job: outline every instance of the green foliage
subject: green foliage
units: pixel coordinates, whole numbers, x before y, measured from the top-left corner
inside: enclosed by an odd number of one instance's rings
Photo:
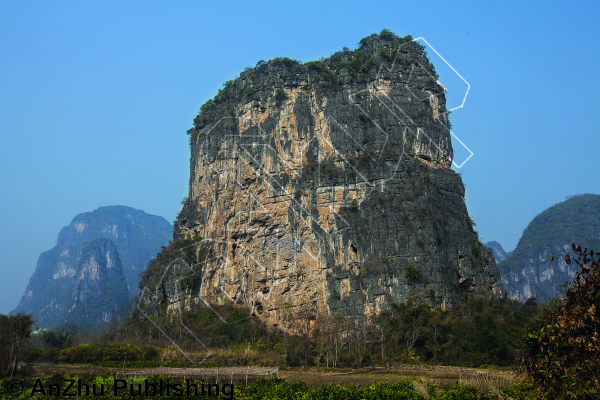
[[[331,70],[324,62],[320,61],[311,61],[306,63],[308,70],[311,74],[313,78],[313,83],[317,83],[320,82],[320,87],[324,90],[329,92],[333,92],[337,90],[342,87],[343,82],[339,79],[337,73]]]
[[[309,72],[317,72],[317,73],[326,71],[328,69],[322,61],[310,61],[306,63]]]
[[[74,363],[104,361],[122,361],[126,359],[131,361],[150,360],[158,356],[161,350],[157,347],[148,345],[142,346],[138,346],[130,344],[116,343],[102,343],[98,344],[84,344],[60,351],[59,360],[60,362]]]
[[[380,33],[379,35],[381,39],[390,41],[396,39],[397,37],[394,33],[387,29],[383,29]]]
[[[226,321],[230,323],[237,321],[242,320],[242,319],[250,316],[249,310],[245,307],[237,307],[233,309],[231,313],[227,316]]]
[[[435,289],[431,288],[430,287],[429,294],[429,298],[435,305],[436,298],[436,294]]]
[[[35,323],[29,315],[20,314],[7,316],[0,314],[0,376],[10,370],[10,366],[14,365],[15,360],[19,359],[25,348],[26,343],[30,339],[32,332],[35,327]]]
[[[42,332],[42,337],[44,342],[48,345],[57,348],[64,349],[70,346],[72,342],[72,338],[73,336],[68,333],[70,332],[62,331],[58,330],[58,331],[51,330]]]
[[[289,97],[283,89],[278,89],[275,94],[275,99],[279,102],[281,102],[287,99]]]
[[[370,71],[376,68],[378,65],[377,61],[369,57],[367,53],[358,50],[353,53],[353,57],[344,65],[348,71],[350,75],[350,81],[353,82],[353,81],[362,82],[366,80],[366,74]]]
[[[233,94],[234,86],[234,80],[227,80],[223,85],[223,89],[220,89],[213,99],[210,99],[201,106],[198,116],[194,120],[194,129],[197,130],[208,123],[212,119],[211,115],[218,105],[225,102],[231,98]]]
[[[365,83],[368,74],[376,69],[381,63],[381,59],[389,63],[396,57],[398,50],[396,45],[413,39],[410,35],[400,39],[388,29],[384,29],[378,34],[373,34],[360,40],[361,48],[373,40],[379,39],[385,42],[390,48],[384,47],[379,50],[379,57],[373,57],[369,52],[358,50],[352,51],[344,46],[343,53],[337,53],[326,60],[306,62],[307,69],[312,78],[309,85],[301,88],[309,94],[312,85],[317,84],[319,88],[327,93],[332,93],[340,90],[347,83]],[[215,97],[201,106],[199,114],[194,120],[194,128],[187,131],[190,135],[223,114],[222,110],[217,111],[219,105],[233,98],[234,90],[232,81],[228,81]],[[270,64],[275,67],[282,66],[288,70],[300,65],[299,61],[285,57],[276,57],[269,63],[262,60],[257,63],[255,69],[250,69],[246,75],[251,80],[258,70]],[[347,81],[339,76],[343,69],[347,70],[349,76]],[[242,93],[246,95],[252,94],[248,91],[255,89],[247,89]],[[435,73],[432,64],[429,68]],[[286,98],[277,98],[279,102]]]
[[[422,275],[422,271],[412,265],[407,265],[405,275],[407,279],[411,281],[415,281],[419,279]]]
[[[472,252],[475,257],[478,257],[480,254],[480,249],[477,247],[472,247]]]
[[[566,243],[575,242],[586,248],[600,248],[600,238],[597,233],[600,229],[600,195],[588,194],[574,196],[543,211],[532,220],[524,231],[513,253],[507,260],[499,263],[498,267],[501,273],[518,270],[531,258],[541,254],[546,254],[549,246],[557,252],[562,251],[562,246]]]
[[[194,290],[198,288],[202,281],[203,271],[201,264],[204,260],[206,255],[206,248],[203,248],[198,251],[198,255],[196,256],[194,247],[187,247],[184,251],[187,257],[191,262],[200,265],[194,265],[190,271],[185,274],[187,275],[179,280],[180,287],[185,290],[189,289]]]
[[[600,378],[598,374],[598,365],[600,365],[600,333],[598,329],[600,298],[600,257],[592,251],[582,250],[580,246],[571,245],[577,257],[572,259],[567,255],[564,260],[569,264],[574,260],[580,268],[571,286],[566,293],[564,301],[555,301],[547,307],[546,312],[533,320],[528,326],[527,337],[522,341],[525,349],[516,370],[527,374],[548,399],[561,398],[596,398],[600,393]]]
[[[299,65],[299,61],[295,60],[285,57],[277,57],[272,60],[273,65],[282,65],[286,67],[287,68],[291,67],[295,65]]]
[[[367,37],[363,38],[359,41],[359,44],[362,46],[367,44],[370,40],[378,38],[378,35],[375,33]]]
[[[148,287],[155,287],[163,273],[165,268],[174,260],[184,256],[193,263],[199,263],[205,256],[205,251],[202,249],[198,250],[190,246],[202,240],[199,236],[187,238],[182,238],[169,242],[168,246],[163,246],[155,259],[151,260],[145,270],[140,274],[140,278],[139,288]],[[198,278],[196,274],[201,274],[201,269],[199,268],[190,272],[183,282],[184,288],[191,288],[198,283]]]
[[[276,399],[281,400],[318,400],[337,399],[356,400],[360,399],[385,400],[399,399],[404,400],[419,400],[425,398],[414,386],[415,378],[403,378],[396,383],[380,382],[375,382],[371,384],[361,385],[350,383],[344,385],[334,384],[311,387],[303,381],[288,383],[285,379],[274,377],[262,377],[247,386],[242,382],[235,382],[235,391],[229,395],[220,395],[222,399],[251,400]],[[488,395],[475,386],[464,385],[457,383],[452,386],[447,384],[439,387],[431,383],[428,388],[428,395],[431,400],[488,400],[497,399],[496,395]],[[77,376],[64,376],[58,373],[52,376],[41,376],[40,380],[46,384],[53,383],[64,385],[64,379],[72,379],[81,378],[82,381],[104,385],[106,395],[101,398],[114,398],[114,376],[98,376],[78,374]],[[534,387],[526,383],[519,383],[502,390],[505,395],[517,400],[527,400],[537,398]],[[37,377],[23,377],[22,380],[26,394],[31,392]],[[154,375],[148,378],[150,384],[157,384],[159,380],[183,383],[170,377]],[[8,377],[0,385],[0,398],[12,398],[6,392]],[[131,398],[128,390],[119,391],[116,398]],[[191,398],[184,394],[182,397],[172,396],[159,398]],[[200,380],[193,381],[199,388],[202,384]],[[150,398],[158,398],[157,396],[146,396]],[[72,389],[69,393],[77,393]],[[26,398],[25,394],[18,398]]]
[[[129,359],[122,361],[100,361],[90,362],[93,366],[105,368],[157,368],[161,367],[172,368],[188,368],[194,366],[188,361],[170,361],[166,362],[153,360],[140,360],[130,361]]]
[[[247,95],[252,95],[254,92],[254,90],[252,86],[249,86],[245,89],[244,94]]]
[[[400,362],[413,361],[446,365],[454,365],[475,367],[485,365],[511,366],[517,354],[516,347],[519,339],[524,333],[523,322],[527,322],[535,313],[535,302],[524,304],[509,299],[499,300],[476,298],[461,306],[456,305],[456,311],[449,313],[431,306],[425,302],[418,304],[413,298],[404,303],[393,303],[386,319],[385,362],[396,361]],[[381,344],[372,344],[371,354],[376,362],[383,362]],[[429,291],[430,301],[435,292]]]

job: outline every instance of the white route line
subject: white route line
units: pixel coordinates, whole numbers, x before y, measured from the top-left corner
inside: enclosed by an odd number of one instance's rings
[[[222,174],[206,157],[206,164],[218,174],[219,178],[226,179],[228,175],[228,160],[233,160],[234,168],[234,180],[249,197],[257,203],[261,211],[238,211],[224,226],[225,231],[264,231],[268,229],[231,229],[227,227],[242,214],[256,214],[269,212],[257,198],[241,184],[235,175],[235,165],[237,159],[245,163],[268,188],[292,210],[299,220],[303,221],[318,238],[318,255],[314,255],[292,235],[292,246],[294,262],[294,268],[283,277],[279,277],[279,241],[281,236],[278,228],[275,233],[276,242],[276,259],[275,278],[241,243],[212,239],[204,239],[180,250],[183,257],[173,260],[167,267],[156,288],[156,294],[174,262],[182,262],[190,271],[194,271],[193,266],[197,267],[222,258],[223,262],[209,269],[203,269],[201,284],[198,296],[209,309],[224,323],[229,325],[251,318],[260,299],[268,301],[275,286],[281,284],[297,270],[297,249],[301,247],[315,262],[320,257],[322,244],[324,239],[312,225],[316,225],[328,235],[341,232],[350,228],[349,224],[334,207],[357,207],[376,190],[376,186],[348,161],[324,136],[326,129],[334,123],[364,152],[365,148],[332,117],[327,117],[323,129],[306,143],[300,151],[300,172],[280,156],[277,150],[267,143],[239,143],[238,146],[265,174],[258,172],[234,147],[232,158],[228,157],[228,138],[238,138],[267,138],[260,126],[250,117],[221,117],[204,135],[204,140],[208,140],[209,135],[223,120],[233,120],[239,122],[233,128],[239,128],[240,135],[225,135],[224,158],[225,169]],[[258,290],[252,301],[252,306],[248,316],[235,321],[229,322],[212,307],[202,294],[208,275],[232,263],[222,255],[195,264],[185,256],[184,249],[194,246],[202,245],[208,242],[239,247],[267,276],[264,282],[270,282],[267,296],[263,294],[264,290]],[[355,200],[360,199],[356,204],[329,205],[329,210],[343,221],[348,226],[330,232],[314,218],[306,208],[248,151],[247,147],[266,147],[299,178],[303,177],[305,150],[313,140],[317,140],[318,184],[317,191],[333,191],[334,200],[336,190],[357,191]],[[364,181],[352,186],[329,186],[321,187],[321,163],[320,150],[324,143]],[[368,156],[373,160],[379,162],[383,156],[385,147],[389,140],[389,135],[355,100],[356,95],[365,92],[382,95],[404,115],[404,119],[399,116],[378,96],[373,96],[399,121],[408,120],[416,129],[416,133],[408,126],[404,128],[417,139],[412,146],[421,146],[420,136],[421,132],[443,155],[448,156],[441,147],[430,138],[401,107],[392,100],[382,88],[375,84],[377,90],[367,89],[349,95],[349,99],[376,127],[385,137],[384,144],[376,160],[369,151]],[[182,314],[179,283],[181,279],[185,279],[186,275],[176,278],[175,285],[176,299],[180,323],[209,353],[197,364],[176,344],[174,340],[149,317],[147,318],[193,365],[201,365],[212,353],[191,331],[182,320]],[[217,286],[233,303],[237,303],[248,286],[247,277],[250,269],[244,268],[242,277],[221,284]],[[424,38],[420,37],[412,41],[423,40],[468,86],[461,105],[440,114],[446,114],[463,106],[471,86]],[[404,157],[411,158],[406,152],[404,143],[393,171],[387,179],[381,179],[382,184],[394,178]],[[244,130],[239,123],[243,119],[251,122],[250,128],[256,126],[262,135],[243,135]],[[421,101],[431,97],[431,93],[421,99],[409,87],[415,66],[413,62],[407,83],[403,84],[412,96]],[[146,295],[157,300],[158,296],[144,286],[137,307],[145,316],[144,310],[140,306]],[[449,132],[472,154],[458,166],[452,159],[452,164],[460,169],[474,154],[452,131]],[[392,72],[401,48],[405,44],[400,45],[390,68],[386,67],[384,63],[379,67],[377,83],[383,67]],[[240,284],[233,299],[223,287]],[[417,61],[413,60],[446,92],[449,91]],[[281,189],[277,190],[266,178],[265,175]],[[438,113],[437,121],[447,129],[443,124]],[[366,192],[363,196],[359,195],[360,191]],[[286,197],[292,201],[286,201]]]
[[[467,89],[461,104],[458,106],[444,112],[440,115],[451,113],[450,112],[463,107],[470,89],[470,85],[442,55],[423,37],[419,37],[410,41],[415,42],[421,40],[427,44],[444,62],[467,86]],[[392,63],[389,69],[384,63],[381,64],[376,82],[380,82],[381,71],[385,68],[390,73],[392,73],[397,60],[401,53],[400,48],[411,42],[407,42],[400,45]],[[466,149],[471,153],[460,165],[456,164],[452,158],[452,163],[456,168],[460,168],[473,156],[473,152],[450,130],[451,135],[455,137],[461,144]],[[380,92],[393,103],[395,107],[402,111],[402,112],[414,125],[414,121],[392,100],[387,96],[384,90],[376,83],[375,85]],[[434,77],[428,72],[426,68],[417,61],[413,60],[415,62],[433,79],[443,88],[444,92],[448,92],[448,90]],[[418,98],[410,89],[407,82],[405,86],[412,95],[419,100],[424,100]],[[409,83],[414,69],[414,64],[412,64],[411,71],[408,79]],[[449,129],[442,124],[438,114],[438,122],[447,129]],[[440,149],[445,156],[449,156],[444,151]]]

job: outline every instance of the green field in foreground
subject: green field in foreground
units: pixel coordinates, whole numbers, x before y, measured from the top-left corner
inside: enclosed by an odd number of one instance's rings
[[[441,399],[466,400],[477,399],[481,400],[511,397],[515,400],[536,399],[534,386],[527,383],[517,383],[501,389],[489,387],[481,388],[474,386],[457,383],[453,385],[446,384],[440,387],[414,378],[404,378],[396,383],[378,382],[360,385],[351,382],[344,385],[332,384],[311,387],[303,381],[289,383],[280,378],[262,378],[247,386],[240,382],[236,383],[223,382],[217,388],[213,383],[154,376],[145,381],[131,379],[127,381],[112,377],[98,377],[87,374],[69,378],[59,374],[51,376],[35,377],[21,377],[19,382],[5,378],[0,389],[0,398],[30,398],[34,391],[33,398],[40,398],[55,395],[58,388],[62,396],[86,397],[86,382],[90,387],[90,398],[124,398],[173,399],[206,397],[226,399],[254,400],[263,399],[297,400],[302,399],[337,399],[354,400],[371,399],[375,400],[398,399]],[[19,383],[23,384],[23,392],[18,396],[14,396],[15,391],[19,389]],[[73,385],[68,393],[62,393],[72,381]],[[194,383],[199,391],[194,397]],[[49,393],[50,385],[54,385],[53,392]],[[190,396],[185,392],[189,386]],[[78,384],[82,389],[78,394]],[[170,389],[167,395],[167,383]],[[203,397],[201,389],[205,390]],[[142,393],[137,392],[141,387]]]

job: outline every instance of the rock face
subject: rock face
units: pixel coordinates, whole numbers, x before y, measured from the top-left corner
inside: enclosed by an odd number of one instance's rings
[[[278,58],[242,73],[238,79],[228,82],[215,98],[204,105],[189,132],[191,150],[189,196],[174,225],[174,238],[203,237],[197,249],[204,249],[205,261],[191,267],[205,279],[193,288],[178,284],[177,278],[191,269],[175,262],[156,288],[155,302],[166,301],[171,308],[203,300],[223,305],[233,299],[253,307],[256,314],[275,324],[283,310],[321,314],[338,314],[367,319],[410,297],[447,309],[466,295],[505,296],[493,256],[476,238],[464,202],[464,187],[459,175],[451,170],[452,150],[444,93],[422,47],[410,39],[381,34],[364,39],[359,50],[338,52],[327,60],[302,64],[286,58]],[[140,286],[154,291],[156,287],[141,281]]]
[[[70,299],[63,318],[67,322],[86,327],[94,327],[99,325],[103,322],[109,323],[118,311],[119,306],[129,298],[129,294],[123,273],[122,267],[117,248],[111,240],[104,238],[96,238],[83,251],[75,277]]]
[[[172,227],[164,218],[147,214],[143,211],[123,206],[100,207],[92,212],[79,214],[72,221],[70,225],[62,228],[58,236],[56,246],[40,255],[36,269],[18,306],[12,313],[30,313],[41,327],[48,328],[64,322],[64,316],[70,302],[82,252],[86,246],[99,236],[112,240],[118,251],[122,265],[122,270],[130,295],[134,297],[138,292],[139,275],[147,264],[170,239]]]
[[[495,259],[497,263],[499,263],[507,259],[509,255],[504,250],[500,244],[501,243],[499,243],[495,241],[490,241],[485,244],[486,247],[492,250]]]
[[[503,262],[498,265],[502,280],[511,298],[524,301],[530,297],[535,297],[539,303],[545,302],[549,299],[556,296],[562,297],[562,285],[572,281],[579,268],[574,263],[569,266],[564,260],[564,255],[571,253],[571,243],[596,251],[600,251],[600,195],[585,194],[571,197],[567,200],[549,208],[535,217],[524,231],[514,252]],[[550,261],[550,253],[555,257],[555,261]]]

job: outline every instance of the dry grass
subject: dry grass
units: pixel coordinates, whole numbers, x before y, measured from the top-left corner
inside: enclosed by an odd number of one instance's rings
[[[105,374],[111,375],[114,373],[121,373],[123,369],[95,367],[90,365],[64,364],[49,364],[47,365],[37,365],[28,367],[29,369],[29,375],[39,377],[59,373],[63,375],[77,375],[86,373],[98,376]]]
[[[280,370],[279,376],[289,382],[305,381],[309,386],[317,386],[321,385],[354,383],[362,385],[377,382],[383,382],[396,383],[403,379],[412,377],[421,378],[429,382],[442,385],[446,383],[453,385],[460,380],[460,375],[454,372],[438,371],[427,371],[399,370],[380,368],[363,369],[359,370],[347,369],[335,369],[316,368],[312,369],[290,369]]]
[[[359,370],[347,369],[328,369],[324,368],[298,369],[285,368],[280,370],[279,376],[289,382],[305,381],[309,386],[336,384],[342,385],[350,383],[362,385],[377,382],[397,383],[404,378],[412,378],[421,379],[427,384],[435,384],[438,388],[447,384],[451,387],[458,383],[476,386],[489,394],[496,394],[496,390],[505,388],[517,381],[513,375],[508,373],[500,375],[490,373],[484,369],[474,373],[468,373],[457,371],[420,371],[403,369],[372,368]]]
[[[361,369],[341,368],[334,369],[321,367],[303,368],[280,367],[278,376],[289,382],[305,381],[309,386],[337,384],[344,385],[350,383],[362,385],[378,382],[396,383],[405,378],[412,378],[421,379],[426,383],[435,384],[438,388],[447,384],[451,387],[457,383],[479,387],[484,392],[490,394],[496,394],[498,389],[503,389],[516,382],[517,378],[511,373],[499,374],[484,370],[480,370],[476,372],[452,371],[428,371],[397,368],[365,368]],[[75,375],[83,373],[89,373],[98,375],[128,372],[133,372],[139,368],[129,368],[121,369],[94,367],[87,365],[80,365],[60,364],[58,365],[42,365],[33,367],[33,375],[38,376],[60,373],[66,375]],[[213,352],[213,356],[226,358],[232,355],[237,359],[240,355],[238,350],[220,349]],[[257,351],[251,349],[244,353],[245,358],[249,361],[253,359],[261,361],[265,364],[264,354],[259,355]],[[279,360],[273,360],[273,365],[260,365],[260,366],[273,367],[280,365]],[[260,362],[254,363],[249,362],[247,365],[258,367]]]
[[[464,385],[476,386],[488,394],[498,394],[498,389],[504,389],[517,382],[515,377],[511,376],[492,374],[479,371],[475,373],[462,373],[460,377],[459,382]]]

